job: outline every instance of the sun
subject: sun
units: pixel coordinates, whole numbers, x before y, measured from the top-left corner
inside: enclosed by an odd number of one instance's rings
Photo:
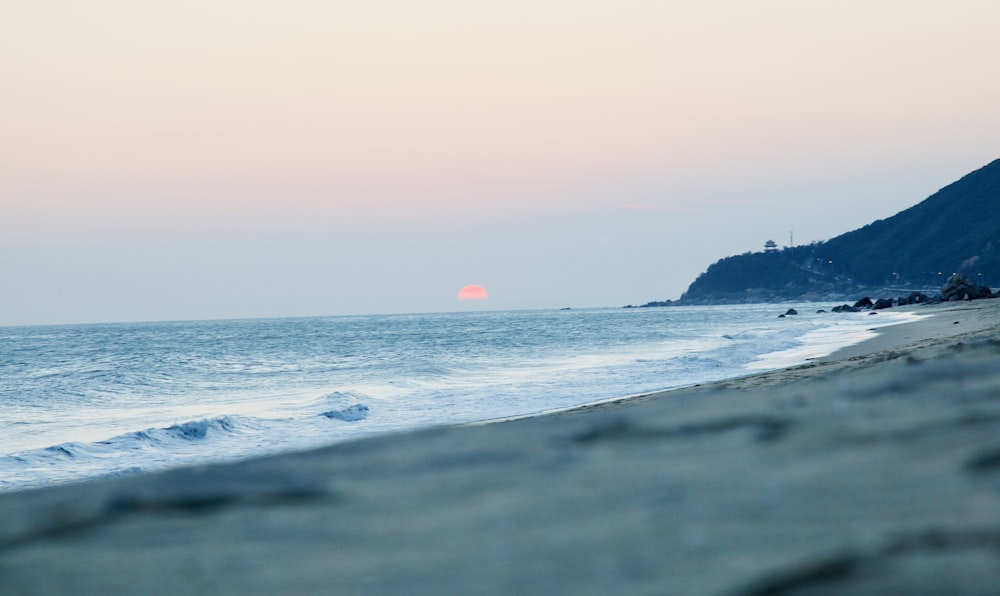
[[[488,298],[488,292],[482,286],[476,285],[467,285],[459,291],[457,296],[459,300],[484,300]]]

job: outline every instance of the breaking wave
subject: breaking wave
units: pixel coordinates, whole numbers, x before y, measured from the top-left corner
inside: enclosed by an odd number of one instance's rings
[[[229,415],[188,421],[171,425],[126,433],[95,442],[67,442],[0,457],[0,490],[18,490],[44,483],[66,482],[84,477],[120,477],[174,466],[180,463],[194,463],[240,458],[274,451],[276,447],[288,447],[304,441],[297,431],[304,421],[301,417],[273,419]],[[358,402],[339,409],[326,410],[317,414],[314,407],[309,417],[314,420],[334,419],[346,422],[358,422],[368,418],[369,407]],[[353,395],[339,394],[325,395],[321,404],[353,399]],[[228,452],[232,457],[219,457]],[[276,440],[276,436],[284,436],[284,440]],[[247,444],[257,447],[248,449]]]

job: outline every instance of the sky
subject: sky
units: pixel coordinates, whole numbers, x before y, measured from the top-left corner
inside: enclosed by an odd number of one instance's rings
[[[783,245],[825,240],[910,207],[961,176],[1000,157],[999,1],[821,0],[420,0],[171,0],[4,0],[0,5],[0,325],[615,306],[679,297],[695,277],[720,257],[760,250],[769,238]],[[458,290],[472,283],[487,288],[488,300],[457,301]]]

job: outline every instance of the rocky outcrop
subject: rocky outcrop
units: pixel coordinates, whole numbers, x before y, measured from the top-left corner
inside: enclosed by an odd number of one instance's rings
[[[665,307],[670,306],[679,305],[679,303],[669,299],[662,301],[651,301],[641,305],[635,306],[630,304],[623,307],[624,308],[638,308],[661,307]]]
[[[973,300],[1000,297],[1000,292],[994,293],[987,287],[976,283],[959,274],[953,274],[941,289],[941,293],[931,296],[919,291],[912,292],[908,295],[895,298],[879,298],[873,301],[867,296],[855,302],[853,306],[846,304],[832,308],[833,312],[841,313],[846,312],[858,312],[864,310],[876,311],[891,308],[896,306],[937,304],[943,302],[950,301]]]
[[[988,287],[980,285],[964,277],[963,275],[956,273],[951,276],[944,285],[941,290],[942,296],[945,301],[950,301],[971,300],[989,298],[993,297],[993,293]]]

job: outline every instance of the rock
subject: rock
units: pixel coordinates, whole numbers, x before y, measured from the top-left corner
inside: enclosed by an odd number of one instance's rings
[[[857,309],[870,308],[874,305],[872,301],[869,297],[864,297],[856,302],[853,307]]]
[[[816,311],[816,314],[825,314],[827,311],[823,309],[820,309]]]
[[[878,310],[885,309],[893,307],[893,301],[890,299],[880,298],[875,301],[872,307],[873,310]]]
[[[858,307],[852,306],[845,304],[832,308],[832,311],[837,313],[850,312],[859,312],[860,309]]]
[[[648,302],[639,306],[640,308],[661,307],[665,307],[674,305],[676,303],[672,300],[669,299],[664,301],[654,301]]]
[[[785,315],[797,315],[799,314],[796,309],[792,308],[791,308],[786,311]]]
[[[941,290],[944,301],[972,300],[993,297],[992,291],[988,287],[980,285],[966,278],[962,274],[955,273],[946,281]]]

